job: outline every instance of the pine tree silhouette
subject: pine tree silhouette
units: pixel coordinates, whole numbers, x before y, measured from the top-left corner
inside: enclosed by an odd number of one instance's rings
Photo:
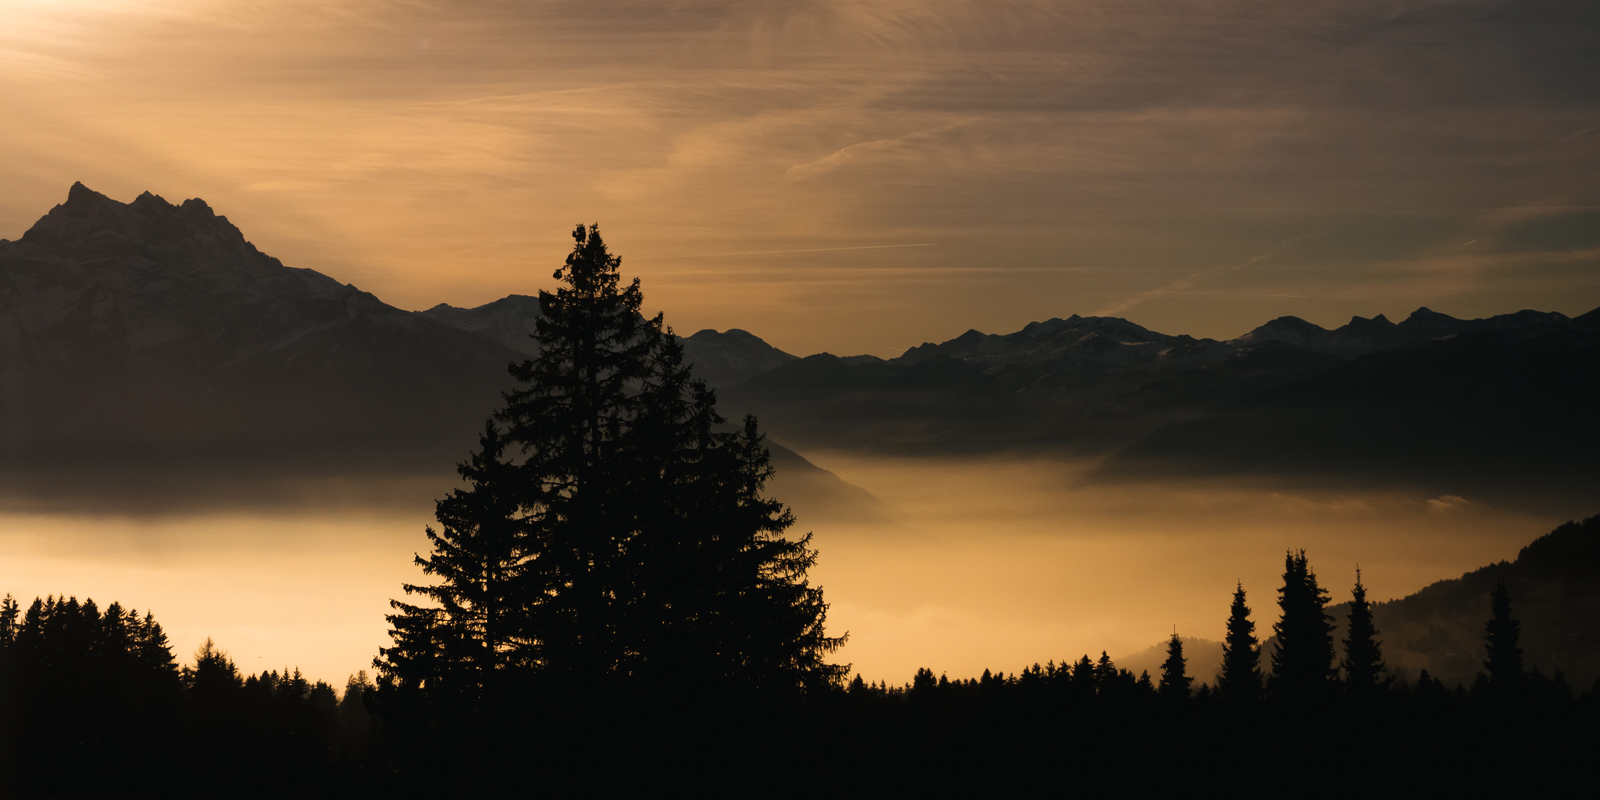
[[[1520,683],[1525,676],[1521,650],[1519,646],[1520,622],[1511,617],[1512,609],[1509,593],[1504,583],[1496,583],[1491,598],[1491,617],[1486,626],[1486,640],[1487,658],[1484,663],[1491,685],[1504,687]]]
[[[429,700],[471,714],[500,707],[494,694],[512,667],[536,662],[538,648],[523,629],[530,605],[537,604],[543,595],[523,585],[529,566],[524,554],[516,467],[505,459],[506,438],[491,421],[479,439],[480,449],[457,468],[470,487],[456,490],[435,505],[440,530],[425,529],[434,552],[414,559],[426,574],[441,579],[433,585],[404,584],[404,591],[433,600],[438,605],[425,607],[392,600],[396,613],[389,616],[394,644],[381,650],[373,665],[396,692],[414,695],[425,692]]]
[[[1286,554],[1284,585],[1279,591],[1282,616],[1274,628],[1279,643],[1272,657],[1273,673],[1271,684],[1273,691],[1289,697],[1312,698],[1324,696],[1335,677],[1331,618],[1324,611],[1329,598],[1327,592],[1319,587],[1303,550],[1296,554]]]
[[[1251,609],[1246,605],[1246,594],[1241,582],[1236,585],[1226,629],[1223,664],[1217,687],[1225,701],[1236,703],[1250,702],[1260,697],[1263,687],[1263,676],[1260,666],[1260,645],[1255,633],[1255,624],[1249,617]]]
[[[619,258],[609,253],[595,226],[578,226],[555,293],[541,292],[536,356],[511,368],[519,384],[485,430],[478,453],[461,470],[472,486],[439,503],[440,533],[429,532],[435,551],[417,562],[441,583],[405,587],[435,602],[425,606],[395,602],[391,646],[380,654],[378,706],[407,695],[427,705],[458,686],[468,694],[505,681],[604,691],[626,683],[634,690],[682,691],[714,685],[756,690],[796,690],[839,683],[846,670],[824,661],[844,641],[825,634],[826,603],[805,576],[817,557],[809,537],[786,538],[794,516],[761,492],[774,471],[753,417],[736,430],[725,430],[712,393],[683,361],[682,347],[658,317],[643,318],[639,282],[621,283]]]
[[[1186,674],[1186,661],[1183,654],[1183,643],[1175,631],[1168,642],[1167,657],[1163,663],[1158,691],[1161,697],[1171,700],[1187,700],[1190,696],[1190,686],[1194,679]]]
[[[1370,605],[1366,598],[1366,592],[1358,567],[1356,582],[1352,591],[1352,601],[1348,619],[1347,637],[1343,641],[1345,653],[1342,665],[1344,670],[1347,691],[1359,696],[1367,696],[1384,684],[1386,668],[1383,660]]]

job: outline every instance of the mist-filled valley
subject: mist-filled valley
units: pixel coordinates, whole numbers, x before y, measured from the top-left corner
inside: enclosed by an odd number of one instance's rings
[[[820,557],[811,579],[827,590],[830,628],[851,635],[838,657],[866,678],[900,684],[921,666],[959,678],[1107,652],[1119,659],[1163,641],[1174,628],[1185,637],[1220,640],[1234,582],[1241,581],[1258,609],[1272,609],[1286,550],[1304,549],[1335,603],[1346,601],[1358,565],[1374,600],[1396,599],[1482,566],[1514,558],[1521,547],[1563,521],[1587,516],[1580,507],[1558,508],[1541,515],[1479,503],[1468,497],[1350,491],[1300,492],[1224,481],[1101,486],[1081,482],[1090,464],[1002,459],[891,459],[814,453],[815,462],[873,495],[876,514],[858,522],[834,513],[808,514],[805,491],[787,495],[781,469],[771,495],[795,506],[800,531],[815,531]],[[396,489],[372,487],[334,483],[284,501],[231,510],[208,501],[198,509],[90,514],[57,511],[5,514],[0,529],[0,586],[20,598],[66,593],[156,611],[182,657],[210,636],[244,665],[298,668],[336,685],[368,663],[386,641],[388,601],[417,578],[412,553],[427,551],[422,527],[432,524],[432,502],[458,483],[443,474]],[[1548,664],[1545,671],[1594,672],[1593,665]]]

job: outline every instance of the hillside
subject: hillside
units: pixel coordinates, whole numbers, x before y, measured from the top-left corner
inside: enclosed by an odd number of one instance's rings
[[[0,507],[162,511],[180,508],[338,502],[404,503],[421,508],[454,482],[454,465],[472,449],[483,421],[513,384],[506,366],[527,357],[537,299],[517,294],[476,309],[437,308],[411,313],[316,271],[289,267],[254,247],[237,227],[197,198],[176,205],[148,192],[126,205],[79,185],[17,240],[0,244]],[[778,445],[776,497],[791,486],[801,515],[882,517],[876,499]],[[719,334],[685,339],[691,353],[716,351]],[[722,362],[742,365],[736,348],[722,346]]]

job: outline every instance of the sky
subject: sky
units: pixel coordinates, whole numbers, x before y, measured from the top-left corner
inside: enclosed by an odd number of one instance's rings
[[[594,222],[678,332],[744,327],[788,352],[890,355],[967,331],[1011,332],[1034,320],[1092,314],[1124,316],[1158,331],[1229,339],[1282,314],[1336,327],[1354,315],[1402,318],[1420,306],[1467,318],[1533,308],[1580,315],[1600,303],[1600,10],[1582,0],[1357,0],[1168,2],[1055,0],[603,0],[530,2],[394,0],[8,0],[0,10],[0,238],[16,238],[79,182],[125,202],[147,189],[172,201],[201,196],[266,253],[354,284],[401,308],[473,304],[550,287],[575,223]]]

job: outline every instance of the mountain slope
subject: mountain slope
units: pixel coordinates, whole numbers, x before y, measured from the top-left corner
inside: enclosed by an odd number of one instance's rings
[[[371,295],[310,270],[288,268],[250,245],[237,228],[197,199],[176,206],[148,193],[126,206],[76,184],[67,198],[16,242],[0,241],[0,379],[5,390],[0,455],[12,469],[96,448],[104,457],[142,463],[314,451],[334,459],[436,459],[443,452],[461,448],[507,382],[503,367],[517,354],[491,341],[383,304]],[[397,438],[393,431],[410,429],[416,434]]]
[[[1521,646],[1527,668],[1537,667],[1548,676],[1561,671],[1576,689],[1588,689],[1600,676],[1600,515],[1577,522],[1567,522],[1523,547],[1515,560],[1482,567],[1455,579],[1440,581],[1404,598],[1374,605],[1374,617],[1387,663],[1413,680],[1421,668],[1450,685],[1469,684],[1483,670],[1485,626],[1490,616],[1490,593],[1496,583],[1505,582],[1513,602],[1513,617],[1521,620]],[[1348,614],[1347,602],[1328,609],[1340,627],[1335,636],[1342,639]]]
[[[174,205],[148,192],[125,205],[75,183],[66,199],[16,241],[0,240],[0,504],[161,510],[175,505],[299,503],[311,496],[342,502],[345,494],[415,504],[451,485],[454,465],[472,449],[483,422],[512,383],[506,365],[527,358],[538,299],[517,294],[473,310],[440,305],[425,312],[407,312],[313,270],[289,268],[251,245],[237,227],[196,198]],[[875,499],[782,447],[773,447],[781,472],[776,484],[803,515],[882,514]]]

